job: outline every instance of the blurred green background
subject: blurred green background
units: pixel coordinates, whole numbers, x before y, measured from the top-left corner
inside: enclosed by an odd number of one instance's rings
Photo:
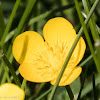
[[[70,21],[73,24],[74,28],[78,34],[78,32],[81,26],[77,12],[75,6],[74,0],[36,0],[36,1],[30,12],[24,22],[24,23],[18,32],[18,34],[22,33],[24,31],[29,30],[36,31],[42,35],[42,30],[44,25],[50,18],[59,17],[63,17]],[[93,98],[97,98],[99,100],[100,98],[100,75],[99,75],[88,45],[87,42],[85,35],[83,33],[82,37],[85,39],[86,45],[86,49],[84,57],[80,63],[79,66],[81,66],[83,69],[82,73],[70,86],[72,90],[74,95],[74,99],[77,100],[78,95],[81,88],[81,86],[83,86],[80,100],[97,100]],[[23,82],[23,78],[20,75],[17,69],[19,65],[12,56],[11,50],[10,48],[8,52],[8,48],[12,45],[12,41],[14,34],[18,28],[18,26],[21,20],[25,10],[27,7],[29,0],[20,0],[20,2],[17,10],[14,16],[14,18],[8,32],[7,33],[3,47],[4,52],[6,55],[8,59],[14,68],[18,76],[20,81]],[[27,81],[24,85],[26,95],[25,99],[28,100],[47,100],[50,94],[51,89],[49,88],[51,87],[50,83],[44,83],[40,84],[29,82]],[[9,19],[11,15],[14,5],[17,0],[0,0],[0,28],[0,42],[2,39],[2,37],[4,33],[5,29],[8,24]],[[1,58],[0,59],[0,84],[2,84],[6,82],[10,82],[15,83],[9,70]],[[53,100],[70,100],[70,99],[66,90],[66,87],[58,87]],[[96,7],[94,12],[92,16],[93,19],[92,19],[96,25],[96,29],[99,36],[100,32],[100,2],[99,2],[97,7]],[[81,12],[84,17],[84,21],[85,20],[87,16],[84,6],[84,0],[79,0],[78,3],[79,3]],[[94,41],[89,24],[88,23],[87,27],[90,38],[92,42],[93,48],[94,46],[94,51],[96,51],[96,47],[94,45],[96,41]],[[96,0],[88,0],[89,4],[88,6],[90,9]],[[49,92],[44,97],[40,99],[36,99],[44,93],[48,91],[49,89]],[[84,87],[83,84],[83,79],[84,81]],[[98,59],[99,61],[100,63],[100,59]],[[98,51],[97,54],[98,56]]]

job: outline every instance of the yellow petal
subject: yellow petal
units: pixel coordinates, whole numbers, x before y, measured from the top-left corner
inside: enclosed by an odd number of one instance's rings
[[[44,39],[50,44],[54,44],[52,43],[58,44],[56,43],[60,44],[58,43],[64,43],[68,42],[68,41],[73,39],[75,37],[73,36],[77,34],[76,33],[74,29],[73,28],[72,24],[64,18],[60,17],[55,17],[57,18],[53,18],[48,21],[45,25],[43,29],[43,33]]]
[[[63,75],[59,84],[59,86],[63,86],[71,84],[80,74],[82,70],[82,68],[80,67],[76,67],[72,68],[68,67],[68,69],[67,67]],[[52,85],[54,85],[58,76],[59,73],[58,72],[55,76],[55,77],[51,82]]]
[[[86,46],[84,39],[81,37],[78,43],[79,43],[79,46],[78,53],[75,66],[80,62],[83,57],[85,52]]]
[[[83,57],[85,52],[86,46],[84,39],[81,37],[75,48],[73,53],[72,54],[71,58],[70,59],[67,67],[73,67],[77,66],[77,65],[81,60]],[[65,49],[67,50],[65,51],[69,53],[69,50]],[[73,45],[69,46],[70,47]],[[74,42],[73,41],[73,43],[74,43]]]
[[[0,100],[24,100],[25,94],[23,90],[16,85],[11,83],[6,83],[0,86]]]
[[[38,66],[38,65],[36,62],[35,64],[31,63],[24,63],[20,65],[19,70],[19,71],[22,76],[23,77],[27,80],[33,82],[38,82],[36,83],[45,82],[51,81],[52,77],[52,71],[50,67],[49,66],[45,66],[45,64],[42,66]]]
[[[21,63],[26,62],[31,62],[35,59],[37,55],[41,50],[41,48],[44,48],[42,46],[44,45],[44,41],[41,35],[33,31],[27,31],[23,33],[19,35],[18,35],[14,41],[12,49],[13,53],[14,56],[18,63],[19,61],[20,65]]]

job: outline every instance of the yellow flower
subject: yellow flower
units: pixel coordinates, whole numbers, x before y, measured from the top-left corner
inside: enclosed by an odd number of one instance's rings
[[[71,23],[64,18],[60,17],[56,17],[49,20],[45,25],[43,29],[43,32],[44,40],[41,35],[36,32],[32,31],[27,31],[23,33],[16,37],[15,41],[14,41],[12,49],[13,53],[14,56],[18,63],[20,63],[19,71],[22,76],[23,77],[27,80],[33,82],[41,83],[42,82],[48,82],[50,81],[52,85],[54,85],[60,71],[68,54],[71,47],[77,35]],[[80,61],[83,57],[86,47],[85,43],[82,37],[81,37],[72,55],[63,75],[59,84],[59,86],[64,86],[69,84],[73,82],[80,74],[82,70],[81,67],[76,67],[76,66]]]
[[[23,90],[16,85],[11,83],[4,83],[4,84],[0,86],[0,100],[24,100],[25,94]]]

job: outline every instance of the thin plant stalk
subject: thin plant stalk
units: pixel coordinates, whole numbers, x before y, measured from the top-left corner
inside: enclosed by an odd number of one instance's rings
[[[27,82],[24,78],[23,81],[21,85],[21,87],[24,91],[26,85],[26,81]]]
[[[44,97],[49,93],[51,92],[52,88],[51,86],[51,88],[38,97],[34,100],[40,100]]]
[[[75,2],[76,9],[79,16],[80,21],[83,27],[84,32],[88,45],[91,52],[93,56],[94,61],[98,71],[100,74],[100,70],[99,63],[94,51],[90,38],[85,24],[84,21],[83,17],[80,10],[79,5],[77,0],[74,0]],[[99,2],[99,0],[94,1],[98,4]],[[94,2],[94,4],[95,4],[95,3]]]
[[[7,66],[8,66],[9,70],[11,73],[14,79],[16,84],[19,86],[21,86],[20,80],[19,79],[15,72],[14,68],[13,67],[10,63],[7,58],[3,52],[4,51],[0,51],[0,59],[1,57]]]
[[[3,48],[4,42],[7,35],[9,31],[12,24],[12,22],[14,18],[16,12],[19,6],[21,0],[17,0],[14,7],[10,17],[6,28],[4,32],[3,36],[1,40],[1,48]]]
[[[12,24],[12,22],[16,13],[17,10],[19,6],[21,0],[16,0],[16,3],[15,4],[12,12],[7,25],[1,40],[1,45],[0,43],[1,47],[2,49],[5,41],[5,39],[9,31]],[[6,78],[8,77],[8,71],[6,71],[7,69],[5,67],[6,76],[5,74],[4,77],[3,77],[1,82],[3,82],[5,80],[6,81],[5,77]],[[3,64],[2,62],[2,66],[6,66]]]
[[[84,74],[83,74],[81,86],[77,99],[78,100],[80,100],[80,96],[81,98],[82,91],[84,87],[85,80],[86,74],[88,70],[88,67],[86,67],[85,70]]]
[[[36,0],[29,0],[28,4],[24,13],[19,24],[17,29],[16,30],[13,38],[12,41],[13,43],[13,41],[17,35],[18,34],[20,33],[21,29],[22,29],[24,24],[26,20],[26,19],[31,11],[34,4]],[[12,44],[10,44],[8,50],[6,54],[7,56],[12,55],[11,48],[12,50]],[[3,43],[5,42],[2,42],[1,45],[3,48]],[[6,39],[1,40],[4,41]],[[5,39],[6,34],[4,37]],[[15,12],[15,11],[14,10],[14,12]],[[8,22],[8,24],[9,24],[9,23]],[[11,24],[11,23],[10,22],[10,24]],[[9,27],[9,26],[8,25],[8,27]]]
[[[93,59],[93,56],[91,55],[85,59],[84,61],[77,66],[83,67],[86,63],[88,63],[90,60]],[[51,88],[38,97],[35,100],[40,100],[49,93],[48,92],[51,92],[52,89]],[[86,67],[85,74],[87,72],[87,68]],[[85,78],[86,74],[83,76],[83,79]],[[83,91],[81,91],[82,89],[80,90],[81,92]],[[83,80],[84,81],[84,80]],[[84,83],[84,82],[83,82]],[[83,86],[83,85],[82,86]],[[83,88],[83,87],[82,87]],[[80,93],[81,94],[81,93]]]
[[[45,85],[47,83],[41,83],[38,89],[34,95],[33,98],[36,98],[39,94],[41,90]]]
[[[81,26],[81,29],[80,29],[76,38],[73,45],[72,46],[70,51],[68,55],[62,68],[59,75],[53,88],[51,92],[51,94],[48,100],[52,100],[55,93],[57,87],[59,83],[65,69],[72,54],[77,43],[80,38],[80,37],[82,34],[83,29]],[[96,0],[91,9],[85,21],[85,24],[87,24],[89,20],[95,9],[98,3],[98,0]]]
[[[0,41],[1,39],[5,29],[4,17],[3,14],[1,0],[0,3]]]
[[[30,13],[36,1],[37,0],[29,0],[28,3],[28,4],[21,19],[19,23],[18,27],[15,32],[14,36],[12,40],[12,44],[13,42],[16,37],[21,31],[27,18],[28,18],[28,16]]]
[[[92,15],[89,21],[89,25],[91,30],[92,36],[95,42],[96,42],[97,39],[99,39],[99,35],[97,31],[96,24],[93,17]],[[86,13],[86,15],[89,13],[90,5],[88,1],[89,0],[82,0],[85,13]]]
[[[2,84],[6,81],[7,78],[7,82],[11,82],[11,81],[9,77],[9,70],[6,66],[5,63],[3,67],[4,67],[4,74],[1,81],[1,85]],[[5,81],[4,82],[4,80],[5,80]]]
[[[95,82],[95,73],[93,73],[92,81],[93,85],[93,90],[94,100],[98,100],[98,98],[97,94],[98,94],[96,89]]]
[[[71,100],[75,99],[74,98],[74,95],[69,85],[67,85],[65,86],[70,99]]]

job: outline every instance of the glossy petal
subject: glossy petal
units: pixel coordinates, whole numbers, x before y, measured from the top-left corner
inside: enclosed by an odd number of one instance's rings
[[[19,71],[22,76],[23,77],[27,80],[33,82],[38,82],[36,83],[45,82],[51,81],[52,77],[52,72],[51,67],[50,69],[47,65],[46,67],[45,64],[41,67],[42,66],[38,66],[38,64],[28,63],[24,63],[20,65],[19,70]]]
[[[16,85],[11,83],[6,83],[0,86],[0,100],[9,100],[7,99],[12,100],[24,100],[25,94],[23,90]]]
[[[45,25],[43,29],[43,35],[45,40],[50,44],[56,43],[54,44],[64,43],[68,42],[68,41],[73,39],[76,34],[75,30],[73,28],[72,24],[64,18],[60,17],[55,17],[57,18],[53,18],[48,21]]]
[[[63,86],[68,85],[74,81],[80,74],[82,70],[82,68],[80,67],[76,67],[72,68],[68,67],[68,69],[67,67],[63,75],[59,84],[59,86]],[[55,74],[55,78],[51,81],[51,84],[54,85],[58,76],[59,72]]]
[[[21,63],[26,62],[32,62],[34,59],[35,61],[35,59],[43,47],[44,43],[44,41],[41,35],[33,31],[27,31],[23,33],[19,35],[18,35],[14,41],[12,49],[13,53],[14,56],[18,63],[19,61],[20,65]]]
[[[56,55],[61,54],[63,59],[65,60],[75,40],[77,35],[76,34],[75,30],[73,28],[72,24],[64,18],[60,17],[55,17],[57,18],[53,18],[48,21],[45,25],[43,29],[43,34],[44,38],[50,47],[52,47],[53,51]],[[81,37],[71,57],[71,61],[70,59],[68,66],[75,67],[79,62],[82,58],[84,54],[86,48],[85,43],[82,37]],[[59,51],[61,52],[58,52]]]
[[[57,18],[50,19],[45,25],[43,29],[43,34],[45,41],[45,43],[43,39],[39,34],[33,31],[27,31],[20,35],[16,38],[13,44],[13,54],[16,60],[21,64],[19,68],[19,70],[21,74],[26,80],[34,82],[38,82],[38,83],[42,82],[46,82],[51,81],[51,85],[52,83],[54,85],[59,73],[68,54],[77,36],[75,31],[73,28],[72,24],[64,18],[60,17],[55,17]],[[66,68],[62,78],[59,84],[60,86],[67,85],[73,82],[80,74],[82,70],[80,67],[75,67],[80,61],[83,57],[86,47],[85,43],[82,37],[81,37],[78,43],[75,48],[74,52],[73,52],[71,57]]]
[[[73,53],[72,54],[72,55],[68,64],[68,67],[73,67],[77,66],[77,65],[82,59],[84,55],[86,47],[85,43],[82,37],[81,37],[75,48]],[[73,41],[73,43],[74,43],[74,42]],[[66,50],[67,52],[67,49]]]
[[[84,39],[81,37],[78,43],[79,43],[79,46],[78,53],[75,66],[81,61],[84,55],[86,49],[86,45]]]

